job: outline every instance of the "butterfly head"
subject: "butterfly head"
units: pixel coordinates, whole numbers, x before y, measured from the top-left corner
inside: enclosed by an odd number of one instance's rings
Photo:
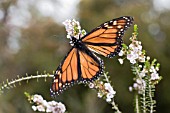
[[[70,42],[69,42],[71,46],[78,47],[76,46],[82,45],[80,43],[82,42],[77,38],[73,36],[70,37]]]

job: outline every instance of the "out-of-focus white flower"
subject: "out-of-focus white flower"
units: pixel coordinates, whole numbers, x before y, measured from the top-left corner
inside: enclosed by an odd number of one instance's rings
[[[127,59],[131,62],[129,63],[135,64],[136,62],[137,57],[138,59],[138,54],[132,51],[130,54],[127,54]]]
[[[123,64],[123,59],[119,58],[118,60],[120,64]]]
[[[37,108],[37,110],[41,112],[45,112],[45,107],[42,105],[38,105]]]
[[[155,67],[156,71],[159,71],[159,67]]]
[[[36,111],[37,109],[37,107],[33,105],[32,107],[33,111]]]
[[[145,62],[145,57],[143,51],[142,53],[142,49],[141,42],[140,41],[132,40],[132,42],[129,46],[129,49],[127,53],[127,59],[131,62],[129,63],[133,64],[137,63],[137,61],[141,62]]]
[[[153,67],[155,66],[151,66],[149,71],[155,73],[156,71],[157,70]]]
[[[114,96],[114,94],[110,93],[109,93],[105,96],[108,98],[113,98]]]
[[[136,83],[134,83],[133,86],[136,90],[138,86],[138,84]]]
[[[130,85],[129,90],[131,93],[133,90],[133,89]]]
[[[94,88],[94,84],[92,83],[90,83],[89,86],[89,88]]]
[[[148,60],[150,60],[150,57],[148,56],[145,58]]]
[[[57,105],[57,102],[55,101],[50,101],[49,100],[48,105],[53,106]]]
[[[139,65],[139,68],[142,68],[142,65]]]
[[[124,51],[122,50],[121,50],[118,55],[121,56],[123,56],[124,55]]]
[[[142,55],[140,56],[139,57],[139,61],[141,62],[145,62],[145,57],[146,56]]]
[[[144,69],[139,73],[139,77],[141,77],[141,78],[146,76],[146,71]]]
[[[46,111],[48,113],[53,111],[53,107],[49,106],[47,106]]]
[[[116,93],[113,89],[110,83],[105,83],[104,85],[106,90],[110,91],[108,92],[112,94],[116,94]]]
[[[117,92],[113,90],[113,88],[110,83],[106,83],[104,84],[105,90],[107,90],[108,91],[106,95],[106,100],[107,102],[111,102],[112,99],[116,93]]]
[[[54,107],[53,108],[52,113],[64,113],[66,110],[65,105],[59,102],[60,103],[56,103],[58,104]]]
[[[153,72],[152,74],[151,72],[151,80],[159,80],[160,78],[157,72]]]
[[[38,103],[42,103],[43,99],[44,98],[40,95],[37,94],[33,96],[33,102]]]
[[[102,98],[103,95],[99,92],[97,94],[99,98]]]
[[[74,37],[78,39],[82,37],[86,34],[85,30],[81,30],[81,27],[79,22],[73,19],[71,20],[67,20],[62,23],[64,24],[68,35],[67,34],[67,38],[70,38],[71,40],[71,37]]]
[[[48,104],[49,103],[45,100],[43,100],[42,103],[43,106],[47,106]]]
[[[108,102],[111,102],[111,98],[106,98],[107,103]]]
[[[33,96],[32,101],[34,102],[34,106],[33,104],[32,109],[35,111],[44,112],[51,113],[49,112],[56,113],[63,113],[67,110],[66,109],[65,105],[60,102],[52,101],[47,102],[46,99],[45,101],[41,95],[37,95],[37,94]]]
[[[146,85],[146,82],[142,79],[137,79],[135,83],[133,85],[133,88],[131,87],[131,90],[133,90],[134,87],[134,89],[138,91],[139,94],[142,94],[145,89]]]

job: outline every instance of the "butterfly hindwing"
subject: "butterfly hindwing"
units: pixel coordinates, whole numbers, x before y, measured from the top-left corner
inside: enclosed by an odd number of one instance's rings
[[[127,29],[127,28],[131,26],[133,22],[133,18],[128,16],[123,16],[125,17],[122,17],[115,19],[112,20],[104,23],[99,26],[95,29],[93,30],[81,39],[83,43],[85,43],[88,48],[93,51],[106,57],[108,57],[110,58],[116,55],[120,51],[122,46],[121,45],[123,41],[122,42],[122,38],[124,34],[124,33]]]
[[[79,48],[72,48],[68,54],[66,56],[55,72],[52,84],[50,91],[52,96],[59,95],[59,93],[60,93],[68,87],[74,84],[74,83],[81,82],[86,82],[95,80],[103,71],[103,61],[87,49],[82,50],[84,51],[77,49]]]
[[[84,51],[79,51],[80,64],[81,72],[81,79],[82,79],[81,81],[89,82],[90,80],[90,82],[98,78],[98,76],[102,74],[103,72],[103,60],[98,57],[93,53],[85,47],[84,46]]]

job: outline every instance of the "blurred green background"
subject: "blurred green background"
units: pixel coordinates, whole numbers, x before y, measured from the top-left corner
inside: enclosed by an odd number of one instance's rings
[[[161,64],[160,75],[163,76],[163,80],[157,85],[155,98],[157,101],[157,113],[168,113],[170,102],[170,93],[169,82],[170,76],[168,76],[170,72],[170,22],[170,0],[1,0],[0,3],[0,84],[7,79],[11,80],[17,77],[17,75],[25,76],[25,73],[36,75],[36,71],[43,73],[45,69],[47,72],[51,73],[55,70],[70,48],[69,41],[66,37],[66,32],[62,23],[64,20],[73,18],[79,21],[83,29],[89,32],[94,28],[104,22],[118,17],[128,15],[134,17],[135,21],[139,28],[139,38],[142,42],[143,48],[147,51],[147,55],[151,56],[151,59],[156,58]],[[6,91],[0,96],[0,113],[34,113],[24,94],[24,90],[34,95],[36,93],[41,94],[48,100],[52,100],[49,90],[51,83],[51,79],[47,79],[45,83],[43,78],[38,81],[34,80],[29,81],[29,84],[23,81],[21,86],[17,85],[17,87]],[[57,98],[57,100],[63,102],[66,106],[67,111],[71,113],[113,113],[111,106],[107,104],[104,100],[97,98],[97,92],[82,85],[75,85],[74,87],[70,88]],[[116,57],[112,59],[102,57],[105,62],[106,71],[108,71],[115,89],[117,93],[115,97],[116,102],[123,113],[133,113],[133,93],[128,92],[128,87],[132,85],[134,76],[131,72],[129,63],[126,62],[122,65],[119,64]],[[124,41],[127,45],[133,29],[132,26],[126,33],[124,37]]]

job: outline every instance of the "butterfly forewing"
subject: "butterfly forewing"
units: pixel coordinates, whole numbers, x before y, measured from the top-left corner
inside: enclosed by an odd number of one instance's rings
[[[78,58],[77,56],[78,50],[76,48],[72,48],[68,54],[64,59],[63,61],[57,69],[54,75],[53,81],[52,85],[51,90],[52,95],[54,95],[58,94],[64,90],[62,89],[64,89],[69,85],[78,79],[79,74],[78,73],[78,60],[77,62]]]
[[[116,55],[120,51],[122,46],[121,47],[122,41],[122,37],[125,31],[133,22],[133,18],[128,16],[123,16],[125,17],[122,17],[115,19],[112,20],[104,23],[100,25],[100,26],[93,30],[88,34],[82,38],[82,42],[85,43],[88,48],[93,51],[106,57],[112,57]]]

